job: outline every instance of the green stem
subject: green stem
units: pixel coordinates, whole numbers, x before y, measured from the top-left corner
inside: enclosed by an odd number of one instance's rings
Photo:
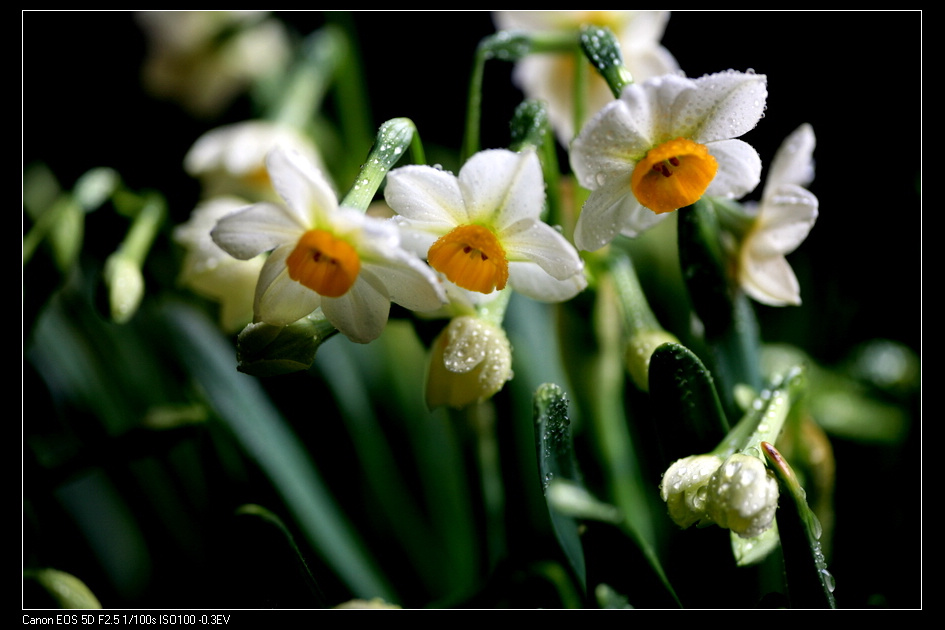
[[[139,266],[143,265],[144,261],[163,222],[166,214],[166,205],[164,199],[156,194],[151,194],[144,200],[144,204],[134,219],[131,227],[117,253],[131,260]]]
[[[506,553],[506,536],[504,523],[505,501],[498,444],[495,427],[495,409],[491,401],[485,401],[466,408],[468,419],[474,428],[476,437],[477,457],[481,480],[481,489],[485,515],[486,531],[486,551],[488,555],[488,567],[490,572]]]
[[[588,397],[598,441],[604,461],[608,466],[615,502],[642,548],[651,547],[655,539],[644,490],[642,477],[632,445],[632,439],[628,429],[624,406],[624,371],[621,338],[621,327],[617,305],[616,291],[612,278],[607,274],[601,275],[594,315],[594,324],[598,345],[590,376]]]

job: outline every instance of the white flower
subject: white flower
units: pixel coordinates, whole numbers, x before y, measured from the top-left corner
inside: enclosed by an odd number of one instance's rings
[[[213,242],[210,234],[219,219],[248,205],[244,200],[232,197],[218,197],[200,203],[192,212],[188,221],[174,229],[174,238],[185,250],[179,281],[195,292],[220,303],[220,320],[222,328],[229,332],[235,332],[253,320],[253,298],[257,281],[265,259],[264,254],[247,260],[238,260],[229,255]]]
[[[815,143],[814,133],[809,124],[800,127],[783,142],[770,166],[760,203],[757,207],[749,207],[755,214],[755,219],[742,243],[739,254],[738,277],[739,283],[748,295],[761,303],[776,306],[801,304],[799,283],[785,257],[804,240],[818,217],[818,199],[804,187],[813,180],[813,164],[812,155]]]
[[[670,75],[627,86],[619,99],[612,101],[589,122],[572,144],[570,162],[580,184],[592,191],[578,219],[575,232],[575,244],[581,249],[596,250],[610,242],[618,233],[633,237],[655,224],[670,212],[693,203],[704,195],[737,198],[753,190],[760,180],[761,163],[757,153],[749,144],[735,138],[752,129],[763,114],[767,93],[765,75],[728,71],[693,79]]]
[[[320,307],[328,321],[353,341],[366,343],[380,335],[387,321],[391,300],[411,310],[426,311],[437,309],[446,299],[433,271],[414,255],[401,248],[397,227],[390,221],[368,216],[358,210],[339,207],[334,193],[322,173],[298,154],[276,148],[267,159],[269,175],[285,206],[261,202],[221,219],[212,233],[213,240],[232,256],[245,260],[272,249],[262,269],[256,289],[254,307],[256,320],[275,325],[289,325]]]
[[[387,203],[399,214],[393,219],[402,227],[405,245],[428,260],[431,266],[461,288],[487,294],[508,286],[536,300],[555,302],[569,299],[586,287],[582,261],[576,251],[560,233],[540,220],[545,200],[543,180],[539,160],[533,151],[518,153],[506,150],[489,150],[474,154],[461,169],[458,177],[436,168],[416,165],[395,169],[388,174],[385,196]]]
[[[728,528],[741,537],[746,538],[757,536],[769,528],[774,520],[779,494],[778,484],[772,472],[756,457],[740,453],[736,453],[728,458],[709,479],[706,503],[706,512],[720,527]]]
[[[722,463],[722,459],[714,455],[692,455],[676,461],[664,473],[660,489],[662,499],[666,502],[669,515],[676,524],[685,529],[694,524],[707,524],[713,522],[706,513],[707,486],[712,475],[718,470]]]
[[[499,30],[517,30],[529,32],[575,31],[585,24],[609,27],[620,43],[624,63],[637,83],[659,75],[678,73],[679,67],[673,56],[659,43],[670,15],[669,11],[495,11],[492,16]],[[542,100],[547,104],[549,118],[562,144],[568,145],[575,135],[573,106],[575,73],[573,55],[560,54],[532,54],[516,62],[512,78],[528,98]],[[612,100],[613,96],[606,82],[597,72],[588,71],[587,111],[596,112]]]
[[[135,15],[148,40],[148,54],[142,69],[144,83],[151,92],[160,97],[175,99],[195,115],[209,117],[217,114],[254,80],[284,67],[290,59],[289,35],[282,24],[259,11],[141,11]]]
[[[266,159],[270,151],[277,146],[299,153],[304,159],[322,169],[321,158],[313,143],[297,129],[286,125],[264,120],[249,120],[212,129],[201,136],[190,149],[184,159],[185,170],[191,175],[200,179],[204,188],[204,196],[239,195],[248,197],[253,200],[276,199],[266,168]]]

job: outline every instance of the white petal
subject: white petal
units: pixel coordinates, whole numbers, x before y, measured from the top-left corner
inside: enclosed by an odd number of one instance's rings
[[[457,178],[451,173],[428,166],[412,165],[392,170],[388,174],[384,194],[386,202],[394,211],[421,229],[426,229],[442,235],[458,225],[468,222],[463,196]]]
[[[634,84],[625,88],[621,99],[612,101],[588,122],[571,145],[570,164],[581,186],[592,191],[611,179],[629,178],[635,164],[644,157],[653,144],[654,125],[650,119],[650,103],[641,87]]]
[[[391,300],[412,310],[423,311],[435,310],[445,303],[446,297],[438,278],[433,270],[417,256],[426,254],[428,247],[420,255],[401,247],[400,238],[403,234],[392,221],[356,215],[351,219],[359,217],[363,220],[357,239],[357,248],[363,267],[369,269],[378,277],[383,280]]]
[[[688,94],[683,108],[677,112],[677,120],[684,122],[689,119],[700,121],[690,137],[697,142],[706,143],[737,137],[754,128],[764,112],[767,94],[765,75],[728,71],[705,76],[695,80],[696,89]]]
[[[254,310],[256,319],[274,325],[288,325],[304,317],[317,309],[322,300],[321,296],[299,283],[289,278],[285,261],[294,248],[294,244],[288,244],[275,249],[266,260],[257,283]]]
[[[337,210],[338,205],[337,198],[327,179],[318,168],[296,151],[283,149],[279,147],[272,150],[267,158],[267,167],[273,187],[286,202],[290,211],[297,216],[297,221],[307,229],[323,227],[329,223],[331,215]]]
[[[758,254],[786,254],[792,252],[804,240],[817,219],[818,213],[818,199],[806,189],[791,185],[782,185],[773,191],[761,204],[755,228],[746,244]]]
[[[401,246],[408,251],[422,258],[426,258],[429,249],[437,239],[437,235],[425,230],[421,228],[416,228],[412,223],[395,216],[392,220],[397,226],[400,232],[401,242]]]
[[[505,250],[509,261],[528,261],[536,263],[547,273],[558,279],[565,279],[574,275],[583,268],[583,263],[573,246],[555,229],[539,220],[523,219],[497,235]]]
[[[436,274],[428,265],[411,254],[404,252],[398,260],[391,260],[383,265],[370,265],[365,267],[383,282],[392,301],[410,310],[424,312],[436,310],[446,303],[446,294]]]
[[[587,280],[582,270],[569,277],[560,280],[552,277],[537,264],[529,262],[510,262],[509,267],[509,284],[516,291],[535,300],[546,302],[559,302],[571,299],[587,287]]]
[[[465,201],[468,220],[464,223],[483,223],[499,230],[522,218],[537,218],[543,209],[544,201],[544,184],[540,163],[534,151],[518,153],[502,149],[477,152],[464,164],[458,176],[459,184]]]
[[[670,17],[670,11],[659,11],[644,10],[640,11],[628,11],[626,17],[622,20],[624,25],[618,33],[622,51],[626,56],[631,56],[634,48],[651,47],[662,38],[668,21]],[[650,77],[634,77],[638,82]]]
[[[342,333],[356,343],[367,343],[380,336],[388,320],[390,305],[390,299],[383,283],[369,270],[362,268],[357,280],[348,292],[337,298],[322,298],[321,305],[326,318]]]
[[[624,89],[620,99],[629,104],[636,117],[646,113],[649,131],[650,147],[679,137],[691,137],[698,120],[687,107],[698,93],[696,82],[677,73],[652,78],[644,82],[634,89],[632,85]],[[642,108],[645,99],[646,109]],[[632,101],[638,101],[635,106]]]
[[[754,148],[741,140],[725,140],[719,142],[715,142],[708,145],[709,153],[715,157],[718,163],[718,172],[704,194],[719,197],[739,198],[754,190],[760,181],[761,165],[761,160]]]
[[[664,219],[669,213],[657,214],[644,207],[637,201],[630,188],[627,181],[613,181],[607,185],[592,192],[586,202],[577,221],[574,237],[575,244],[580,250],[593,251],[599,249],[613,240],[618,233],[633,237]]]
[[[343,239],[353,246],[362,260],[372,260],[385,257],[387,252],[393,249],[399,249],[400,235],[396,225],[387,219],[367,215],[358,210],[347,208],[340,208],[338,212],[333,216],[330,228],[335,237]]]
[[[793,184],[799,186],[806,186],[813,180],[814,170],[812,154],[815,146],[815,139],[812,127],[808,124],[803,124],[783,141],[771,163],[765,184],[765,191],[782,184]]]
[[[678,63],[673,55],[665,48],[661,46],[650,46],[643,49],[628,49],[624,55],[624,64],[630,72],[635,81],[643,81],[663,75],[680,74]]]
[[[244,208],[220,219],[211,233],[212,240],[221,248],[236,258],[246,260],[282,244],[290,242],[294,244],[305,230],[304,226],[300,225],[295,215],[286,211],[282,206],[262,202]]]
[[[783,256],[774,256],[762,258],[751,258],[743,256],[741,263],[739,275],[740,283],[744,291],[756,301],[773,306],[796,305],[801,304],[799,284],[791,267]]]

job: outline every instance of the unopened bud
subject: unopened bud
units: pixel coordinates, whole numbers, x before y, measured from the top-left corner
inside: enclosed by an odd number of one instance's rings
[[[706,507],[709,517],[722,527],[730,529],[744,539],[760,535],[772,525],[777,507],[779,493],[777,480],[758,457],[737,453],[728,458],[712,476],[709,482]]]
[[[512,376],[511,361],[511,345],[503,329],[475,316],[461,316],[453,319],[434,342],[427,385],[427,404],[431,409],[444,405],[460,408],[488,398],[497,393]]]
[[[661,486],[661,497],[667,504],[669,515],[676,524],[683,528],[687,528],[694,524],[702,525],[712,523],[706,512],[707,486],[711,477],[722,464],[722,459],[714,455],[693,455],[678,460],[670,466],[664,474]]]

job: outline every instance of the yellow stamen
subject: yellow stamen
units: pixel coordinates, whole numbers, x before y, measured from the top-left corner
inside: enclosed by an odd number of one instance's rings
[[[718,171],[718,163],[705,146],[684,138],[677,138],[654,147],[635,167],[631,177],[631,187],[638,201],[644,206],[658,214],[673,211],[691,204],[700,199]]]
[[[326,297],[341,297],[353,286],[360,270],[360,260],[358,254],[350,244],[343,240],[335,238],[332,234],[324,230],[309,230],[302,235],[293,251],[285,260],[290,278]]]
[[[487,228],[476,225],[464,225],[455,228],[440,238],[430,247],[427,257],[430,266],[444,274],[451,282],[465,289],[485,293],[503,289],[506,285],[508,278],[508,262],[504,251],[494,234]]]

